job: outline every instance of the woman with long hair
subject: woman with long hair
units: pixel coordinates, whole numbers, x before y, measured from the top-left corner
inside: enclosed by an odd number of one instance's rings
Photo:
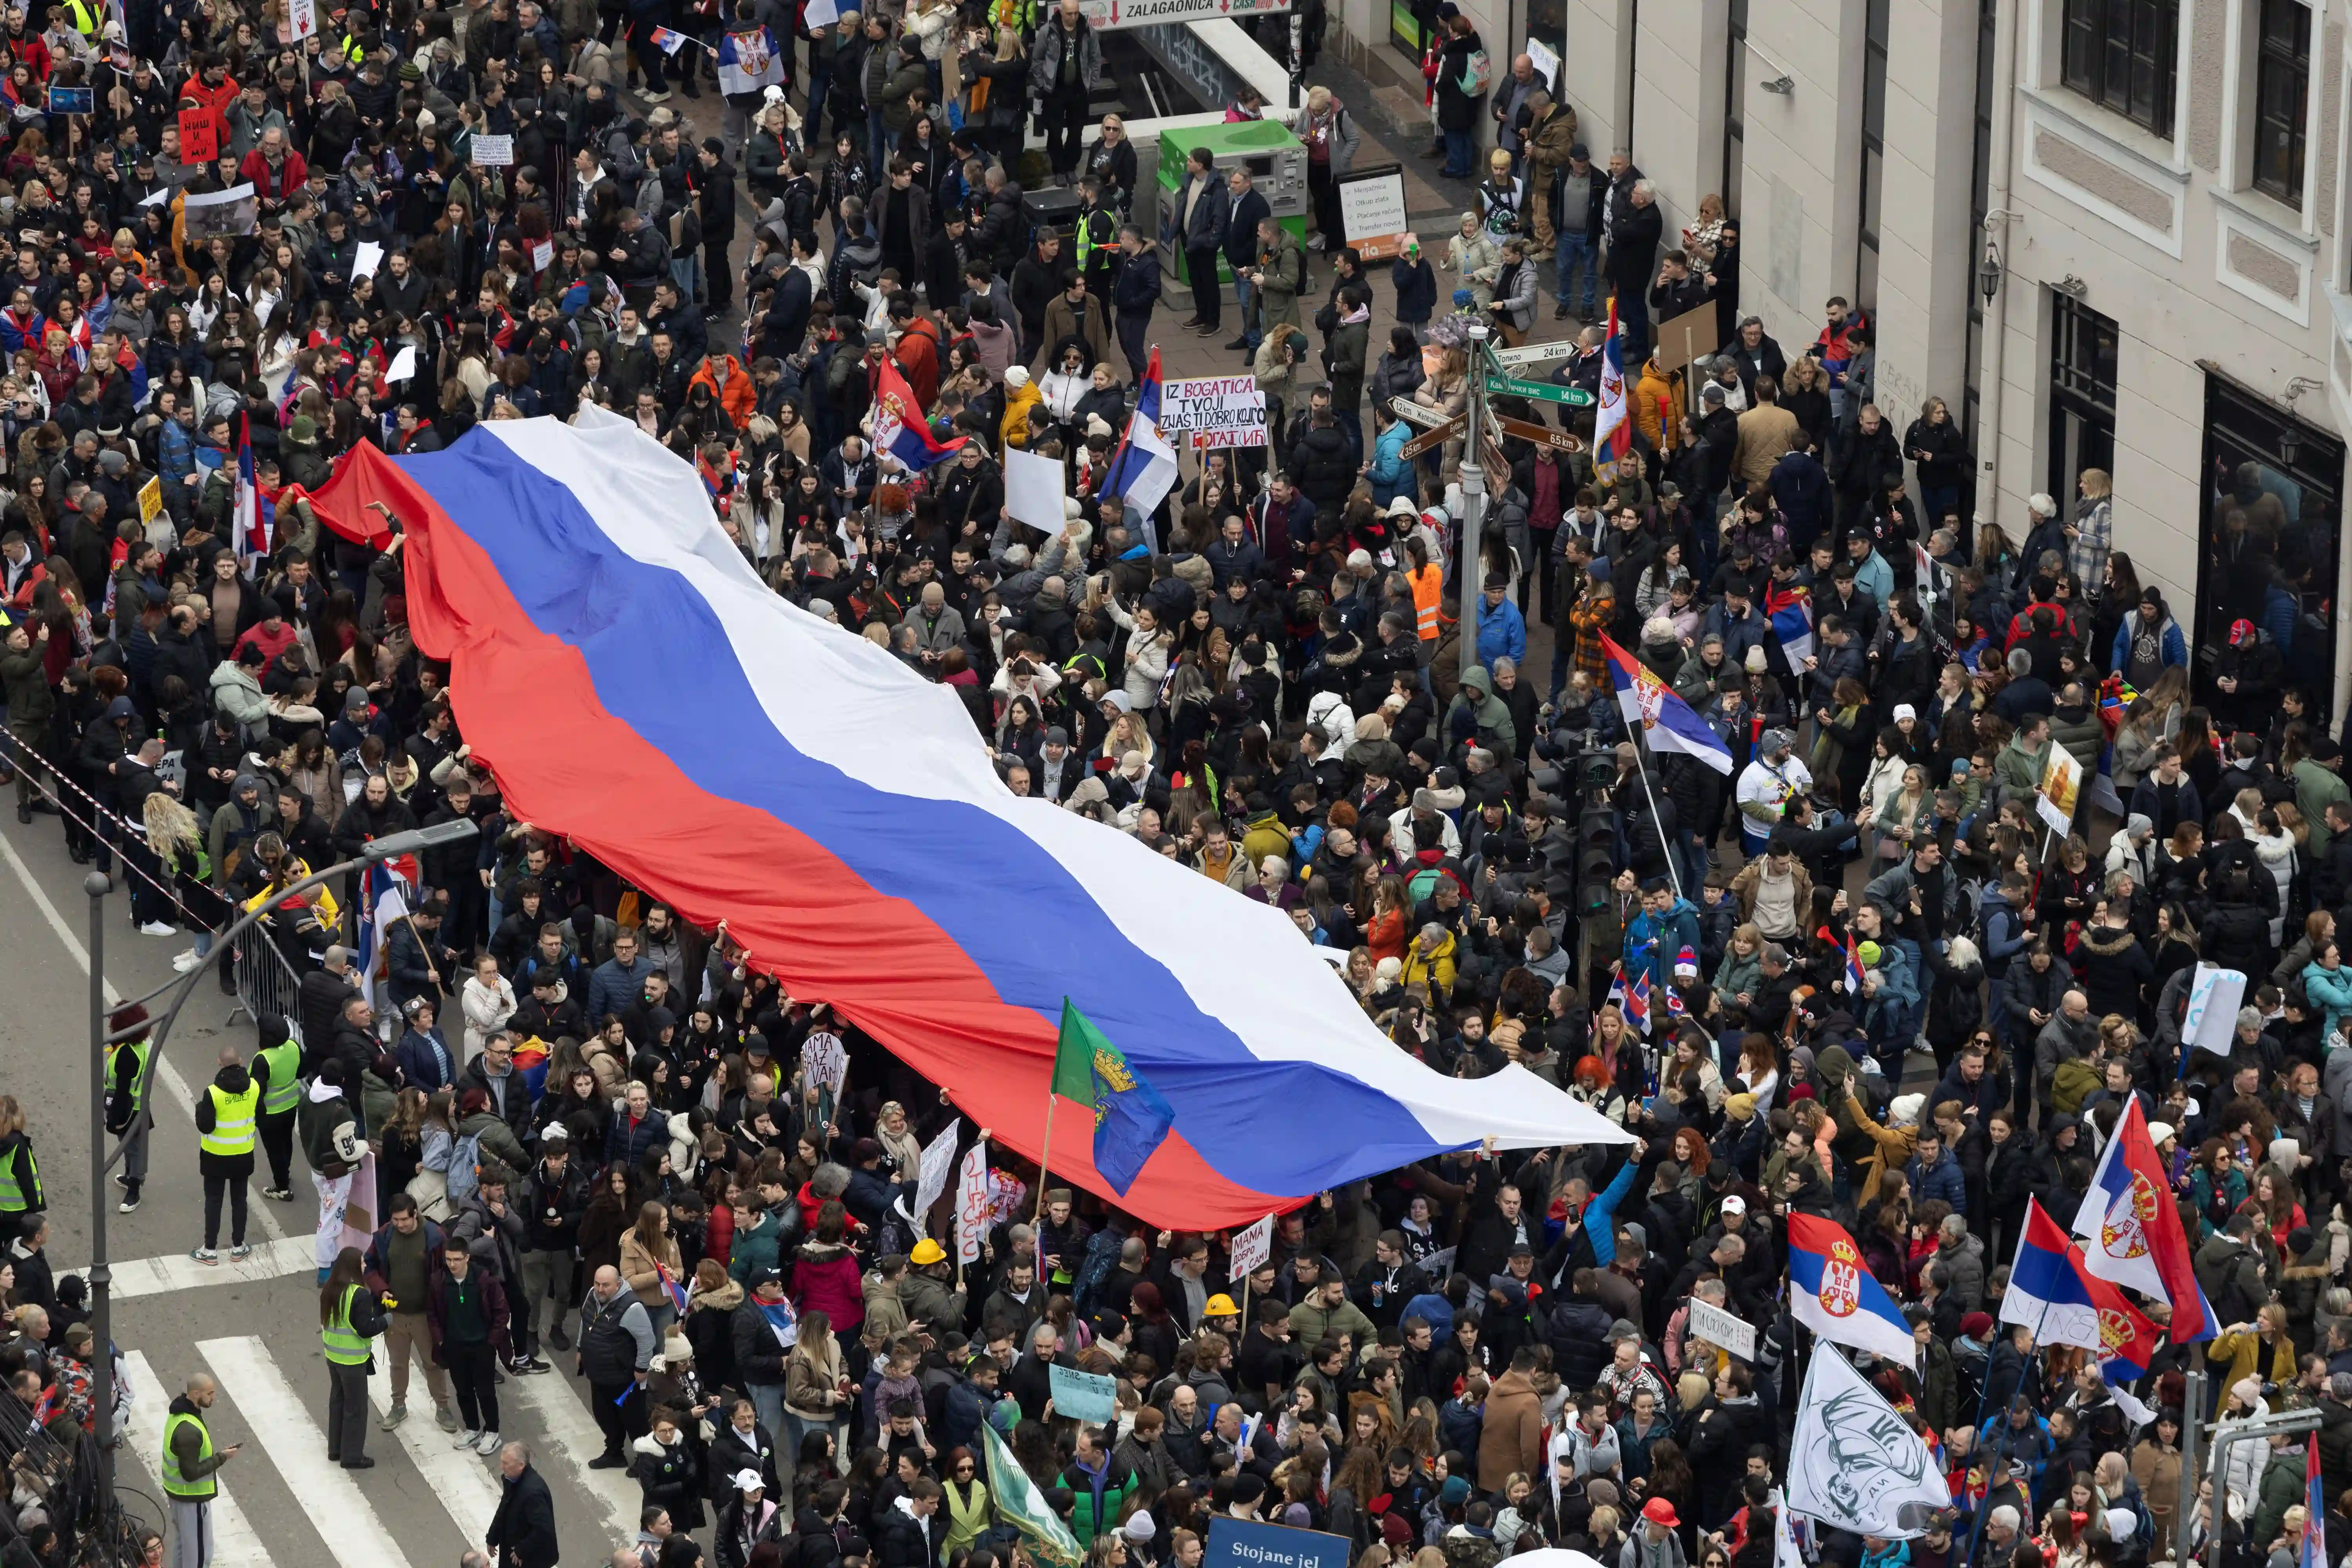
[[[360,1249],[346,1246],[338,1254],[319,1290],[319,1312],[322,1347],[331,1380],[326,1430],[329,1461],[352,1470],[373,1467],[364,1451],[369,1413],[368,1373],[372,1359],[371,1341],[385,1328],[384,1315],[376,1297],[362,1281],[364,1261]]]
[[[834,1334],[831,1317],[820,1308],[801,1312],[796,1342],[785,1363],[784,1418],[787,1447],[798,1454],[809,1434],[822,1432],[837,1447],[845,1429],[844,1414],[853,1391],[841,1349]]]
[[[677,1315],[667,1288],[681,1276],[681,1258],[677,1242],[670,1233],[670,1214],[665,1203],[650,1199],[640,1204],[635,1222],[619,1240],[617,1265],[624,1279],[647,1310],[656,1340],[665,1334]]]

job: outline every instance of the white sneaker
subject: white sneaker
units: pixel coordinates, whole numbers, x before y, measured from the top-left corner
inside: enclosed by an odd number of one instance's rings
[[[479,1456],[488,1457],[497,1454],[500,1446],[500,1436],[496,1431],[484,1431],[475,1446],[475,1450]]]
[[[142,935],[161,937],[167,937],[178,934],[178,930],[175,926],[159,921],[150,921],[140,925],[138,929]]]
[[[204,965],[206,957],[191,949],[175,956],[172,963],[177,973],[185,973]]]
[[[461,1432],[452,1439],[453,1447],[464,1448],[475,1446],[482,1435],[479,1429],[468,1429]]]
[[[219,1261],[219,1254],[215,1249],[200,1246],[191,1250],[190,1257],[194,1260],[206,1265],[216,1265]]]

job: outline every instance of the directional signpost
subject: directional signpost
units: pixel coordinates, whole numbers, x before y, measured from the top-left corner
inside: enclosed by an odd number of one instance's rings
[[[1467,413],[1453,417],[1423,431],[1406,442],[1401,450],[1401,457],[1410,459],[1463,435],[1466,427]]]
[[[1582,450],[1582,444],[1572,435],[1537,422],[1498,416],[1496,423],[1505,434],[1559,451],[1575,452]]]
[[[1595,401],[1593,395],[1580,388],[1545,382],[1535,382],[1489,374],[1485,379],[1484,389],[1488,396],[1516,397],[1580,407],[1591,405]]]
[[[1422,428],[1429,428],[1444,422],[1445,416],[1428,405],[1418,404],[1401,396],[1392,396],[1388,404],[1391,411],[1405,421]]]

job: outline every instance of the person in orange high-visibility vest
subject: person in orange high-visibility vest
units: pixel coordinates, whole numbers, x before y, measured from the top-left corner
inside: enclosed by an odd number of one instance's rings
[[[1442,569],[1429,558],[1426,542],[1416,533],[1406,537],[1403,545],[1412,563],[1407,574],[1414,604],[1417,635],[1429,652],[1441,638],[1444,620],[1440,608],[1443,579]]]

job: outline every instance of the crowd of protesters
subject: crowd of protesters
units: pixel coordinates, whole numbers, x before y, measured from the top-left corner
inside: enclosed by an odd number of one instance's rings
[[[2162,594],[2136,575],[2103,473],[2013,519],[1968,515],[1965,442],[1937,398],[1899,437],[1874,400],[1871,324],[1842,299],[1793,353],[1738,310],[1738,229],[1716,201],[1668,247],[1654,188],[1622,151],[1595,162],[1522,57],[1489,83],[1470,18],[1435,8],[1434,148],[1465,178],[1486,115],[1500,158],[1454,236],[1385,268],[1396,327],[1372,339],[1373,269],[1329,230],[1359,129],[1325,88],[1294,113],[1316,176],[1312,245],[1198,153],[1159,223],[1116,115],[1087,135],[1103,43],[1075,4],[853,10],[813,29],[776,0],[301,7],[162,0],[117,21],[81,1],[5,21],[13,118],[0,208],[20,238],[6,280],[0,657],[20,824],[53,812],[75,860],[122,861],[138,924],[236,978],[210,938],[247,907],[300,976],[299,1002],[203,1086],[196,1151],[159,1147],[127,1180],[202,1180],[205,1264],[246,1249],[247,1184],[347,1164],[346,1125],[375,1150],[384,1226],[320,1283],[329,1362],[382,1337],[398,1425],[419,1375],[440,1424],[529,1493],[499,1415],[500,1378],[571,1371],[646,1511],[617,1566],[991,1568],[1034,1554],[990,1505],[982,1426],[992,1424],[1096,1568],[1196,1568],[1218,1515],[1345,1535],[1365,1567],[1470,1568],[1551,1543],[1626,1568],[1762,1568],[1802,1353],[1785,1306],[1786,1214],[1835,1215],[1917,1326],[1919,1366],[1873,1374],[1951,1468],[1956,1509],[1919,1541],[1820,1540],[1841,1563],[2141,1564],[2219,1539],[2233,1567],[2297,1559],[2303,1450],[2239,1451],[2214,1510],[2178,1513],[2180,1421],[2315,1405],[2332,1563],[2352,1545],[2352,1234],[2339,1216],[2352,1144],[2352,991],[2335,923],[2352,895],[2352,805],[2297,611],[2315,549],[2254,474],[2226,497],[2237,626],[2197,669]],[[1316,1195],[1280,1219],[1265,1267],[1229,1278],[1226,1237],[1160,1231],[1003,1160],[983,1259],[961,1271],[903,1211],[945,1096],[575,846],[512,817],[407,630],[402,555],[324,527],[307,498],[355,444],[431,452],[483,419],[571,415],[589,402],[625,413],[699,469],[730,532],[777,592],[959,690],[1010,787],[1088,814],[1292,916],[1402,1049],[1448,1074],[1528,1068],[1634,1131],[1631,1150],[1465,1151]],[[2153,1123],[2223,1337],[2160,1356],[2139,1428],[2080,1362],[1998,1324],[2008,1259],[2030,1198],[2070,1223],[2096,1151],[2134,1097]],[[1596,276],[1622,323],[1633,451],[1601,458],[1584,411],[1559,444],[1504,443],[1481,560],[1456,560],[1460,439],[1404,458],[1412,429],[1465,407],[1477,345],[1533,333],[1546,263],[1579,335],[1550,375],[1597,392]],[[1222,336],[1228,270],[1243,362],[1267,394],[1268,446],[1196,460],[1150,518],[1102,491],[1181,256],[1197,333]],[[0,1098],[1,1376],[53,1426],[88,1424],[89,1331],[43,1259],[36,1121]],[[352,889],[285,890],[378,837],[464,816],[479,837],[425,856],[420,903],[358,975]],[[1602,637],[1632,650],[1721,738],[1732,772],[1633,743],[1612,691]],[[886,358],[954,457],[919,475],[876,456],[869,419]],[[1053,535],[1006,520],[999,460],[1014,447],[1068,464],[1067,520]],[[2204,960],[2250,980],[2228,1054],[2183,1047],[2189,975]],[[1713,303],[1727,350],[1684,375],[1649,356],[1651,322]],[[1048,1409],[1054,1363],[1114,1375],[1118,1419],[1082,1425]],[[56,1568],[58,1530],[18,1487],[6,1563]],[[251,231],[192,239],[188,198],[253,186]],[[1723,1305],[1760,1330],[1752,1361],[1692,1335],[1688,1301]],[[552,1521],[520,1504],[493,1549],[525,1568],[553,1563]],[[366,1396],[337,1373],[336,1461],[369,1465]],[[1047,138],[1043,178],[1078,204],[1050,222],[1022,179],[1032,117]],[[251,442],[268,547],[237,539],[239,449]],[[2039,810],[2054,750],[2087,782],[2064,827]],[[768,91],[719,75],[767,29],[783,79]],[[837,1097],[805,1064],[820,1037],[850,1062]],[[2215,1408],[2183,1412],[2189,1357],[2207,1358]],[[126,1047],[108,1123],[143,1118]],[[728,84],[717,134],[672,111]],[[1645,978],[1654,1036],[1607,997]],[[81,84],[90,114],[47,113],[44,90]],[[194,109],[218,157],[182,160]]]

